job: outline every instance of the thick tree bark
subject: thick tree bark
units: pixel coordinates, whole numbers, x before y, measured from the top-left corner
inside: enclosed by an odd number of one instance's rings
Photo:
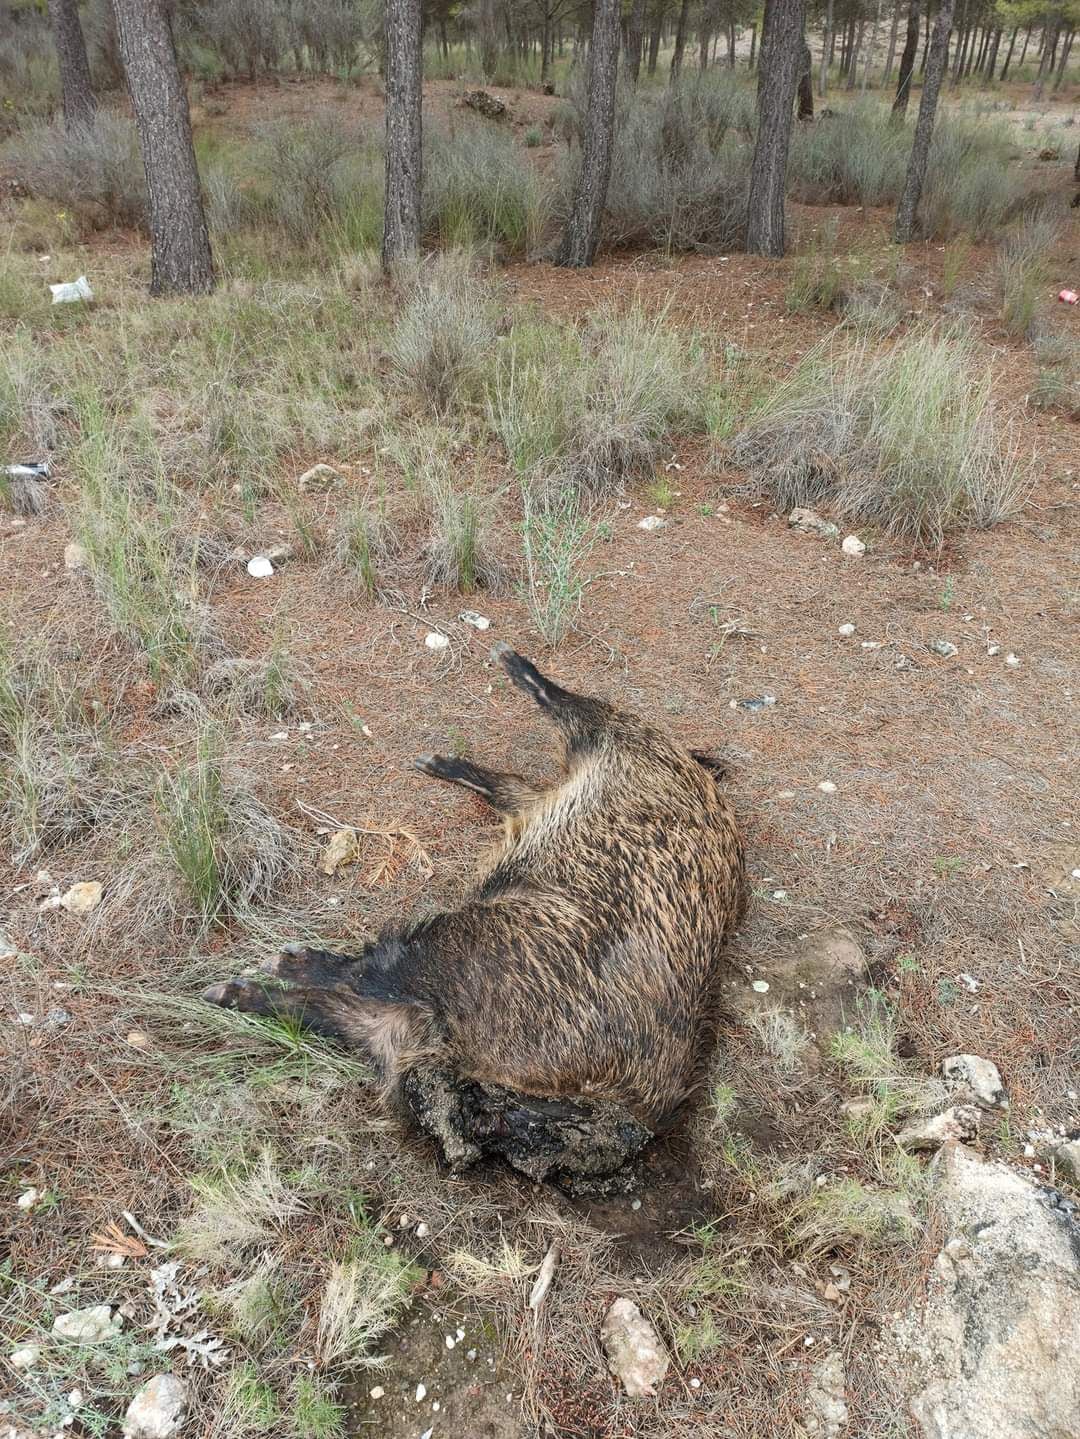
[[[118,42],[138,131],[148,189],[152,249],[151,294],[207,292],[214,287],[214,271],[191,132],[187,95],[180,77],[169,20],[162,0],[113,0]]]
[[[803,37],[801,53],[801,62],[798,79],[797,94],[797,118],[801,121],[808,121],[814,119],[814,106],[812,72],[812,58],[809,46]]]
[[[767,256],[782,257],[784,253],[784,201],[786,172],[792,127],[794,99],[803,55],[804,0],[766,0],[762,33],[758,91],[758,129],[752,165],[747,216],[747,251]]]
[[[646,0],[633,0],[629,23],[627,51],[627,62],[631,80],[636,83],[639,78],[643,41]]]
[[[919,44],[920,30],[920,0],[910,0],[904,49],[901,55],[897,93],[893,103],[892,115],[898,123],[902,123],[906,115],[914,66]]]
[[[65,128],[69,132],[80,127],[91,126],[95,119],[96,105],[83,33],[76,0],[49,0],[49,14],[61,81],[62,103]]]
[[[885,68],[883,78],[883,85],[887,86],[891,78],[898,42],[899,20],[901,7],[900,0],[896,0],[893,11],[889,43]]]
[[[755,65],[756,59],[758,28],[756,21],[751,27],[751,42],[748,68],[752,71]]]
[[[995,75],[998,54],[1001,40],[1003,36],[1003,30],[999,28],[994,31],[985,65],[985,77],[987,81],[992,82]]]
[[[1022,67],[1024,63],[1027,51],[1030,41],[1032,33],[1032,27],[1029,26],[1026,31],[1024,41],[1020,58],[1018,62],[1018,67]]]
[[[421,15],[421,0],[387,0],[385,11],[386,45],[385,117],[385,196],[382,262],[386,269],[418,252],[420,240],[422,165]]]
[[[865,31],[865,18],[860,17],[855,40],[849,58],[849,62],[845,88],[849,91],[854,90],[856,83],[859,57],[862,50]]]
[[[619,46],[620,0],[595,0],[588,68],[588,101],[581,171],[576,187],[573,204],[555,263],[567,267],[586,267],[592,265],[597,249],[611,168]]]
[[[827,5],[822,50],[819,85],[819,96],[825,97],[828,87],[828,76],[832,55],[832,51],[835,40],[834,23],[834,0],[827,0]]]
[[[938,99],[946,64],[953,9],[953,0],[942,0],[933,34],[921,98],[915,134],[903,191],[898,208],[895,226],[895,240],[902,244],[910,241],[914,230],[915,218],[925,179]]]
[[[649,38],[649,46],[647,72],[649,76],[655,75],[657,69],[659,52],[662,40],[663,22],[663,16],[661,11],[655,15]]]
[[[490,82],[498,63],[498,38],[497,19],[494,0],[480,0],[478,11],[478,25],[481,68],[486,79]],[[396,0],[387,0],[387,8],[394,4]]]
[[[677,27],[673,52],[670,68],[670,78],[673,82],[678,77],[681,71],[684,53],[690,0],[682,0]]]

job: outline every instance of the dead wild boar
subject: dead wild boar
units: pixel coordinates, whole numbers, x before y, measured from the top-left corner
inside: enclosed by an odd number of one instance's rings
[[[602,1177],[622,1170],[652,1136],[670,1127],[693,1087],[709,1043],[713,992],[723,940],[740,919],[744,902],[744,859],[731,805],[721,789],[719,768],[632,713],[561,688],[508,646],[496,645],[493,657],[554,723],[561,749],[560,777],[547,787],[459,759],[424,755],[414,762],[424,773],[479,793],[504,819],[502,838],[484,862],[469,898],[457,909],[386,930],[354,957],[290,947],[267,966],[272,981],[233,978],[207,990],[209,1001],[249,1012],[289,1016],[363,1051],[382,1081],[385,1096],[440,1141],[445,1159],[460,1166],[492,1151],[536,1178]]]

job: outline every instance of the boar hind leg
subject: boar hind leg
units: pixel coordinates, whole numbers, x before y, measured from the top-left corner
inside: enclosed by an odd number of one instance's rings
[[[481,796],[499,813],[509,816],[520,813],[543,792],[517,774],[493,771],[466,761],[435,755],[420,755],[413,762],[415,767],[431,777],[467,788]]]
[[[532,699],[557,727],[569,754],[578,753],[594,746],[611,721],[612,708],[603,702],[564,689],[542,674],[533,664],[503,642],[492,647],[492,659],[501,664],[513,684]]]

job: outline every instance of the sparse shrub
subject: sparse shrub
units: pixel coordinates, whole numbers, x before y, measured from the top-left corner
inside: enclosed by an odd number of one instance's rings
[[[940,544],[946,531],[960,524],[988,527],[1016,511],[1027,489],[1011,440],[993,414],[990,371],[978,364],[970,337],[931,329],[909,335],[883,354],[873,352],[863,341],[844,348],[829,339],[811,351],[780,386],[765,394],[730,448],[730,459],[747,471],[754,491],[768,494],[784,513],[797,506],[828,504],[846,521],[869,523],[910,542]]]
[[[847,108],[810,125],[798,125],[793,133],[788,168],[788,190],[794,199],[808,203],[881,206],[893,203],[902,191],[911,139],[910,132],[890,126],[887,107],[872,101]]]
[[[1061,410],[1072,419],[1080,418],[1080,343],[1068,336],[1040,336],[1034,343],[1037,372],[1031,395],[1032,402],[1041,408],[1053,408]]]
[[[553,647],[558,645],[573,625],[580,611],[587,579],[583,569],[595,541],[594,527],[587,512],[582,509],[579,499],[567,486],[558,491],[550,488],[543,494],[524,489],[523,548],[528,603],[535,624],[546,642]]]
[[[371,598],[376,594],[380,573],[386,564],[400,555],[400,539],[381,508],[368,503],[354,506],[346,511],[337,532],[335,550],[336,562],[346,573],[356,578]]]
[[[502,577],[502,569],[492,551],[489,534],[490,524],[490,503],[480,494],[455,487],[449,471],[430,473],[428,481],[431,509],[431,527],[425,551],[425,572],[428,582],[435,586],[455,589],[467,593],[479,588],[496,589]]]
[[[15,173],[30,192],[78,213],[86,224],[98,228],[113,225],[129,228],[144,228],[147,221],[145,175],[135,127],[129,118],[100,109],[93,125],[67,133],[61,120],[39,123],[23,130],[7,149]]]
[[[1027,215],[1012,229],[999,246],[995,262],[996,276],[1001,298],[1001,316],[1004,327],[1011,334],[1026,338],[1030,337],[1042,296],[1047,286],[1049,274],[1049,259],[1060,232],[1060,221],[1044,210]]]
[[[300,242],[314,241],[341,210],[349,181],[345,164],[359,149],[360,137],[341,124],[339,117],[316,115],[299,123],[293,120],[276,121],[262,127],[258,135],[260,151],[257,162],[267,182],[263,202],[271,219],[282,227],[293,240]]]
[[[348,1256],[332,1265],[320,1298],[316,1350],[320,1363],[325,1366],[334,1364],[367,1365],[380,1362],[369,1353],[372,1344],[391,1326],[400,1310],[408,1303],[417,1274],[406,1259],[395,1250],[386,1247],[378,1230],[369,1224],[360,1229],[350,1243]]]
[[[797,1068],[808,1041],[807,1033],[792,1013],[777,1007],[756,1010],[749,1015],[749,1024],[758,1036],[766,1052],[775,1060],[781,1072],[789,1073]]]
[[[867,276],[856,280],[845,287],[840,303],[843,324],[861,335],[882,338],[897,328],[904,318],[905,308],[901,298],[889,283]]]
[[[327,1382],[320,1375],[300,1373],[292,1385],[289,1418],[289,1430],[300,1439],[345,1439],[347,1413],[345,1407],[335,1399],[333,1391]]]
[[[207,667],[203,679],[203,690],[208,697],[225,700],[235,711],[277,719],[284,718],[295,711],[299,697],[297,681],[289,653],[278,643],[274,643],[266,655],[260,658],[228,656],[215,661]]]
[[[501,317],[501,305],[492,287],[481,277],[468,253],[451,252],[422,263],[410,283],[387,346],[393,365],[441,413],[478,397]]]
[[[696,337],[666,325],[664,313],[652,317],[638,306],[608,306],[591,313],[580,333],[527,321],[515,326],[499,353],[492,384],[490,418],[520,476],[539,469],[568,483],[595,492],[615,490],[632,478],[648,474],[671,433],[704,428],[710,382],[703,350]]]
[[[831,310],[844,298],[845,278],[836,254],[837,225],[834,219],[813,233],[809,245],[795,256],[789,281],[785,293],[785,306],[790,313],[802,313],[812,308]]]
[[[531,148],[539,147],[543,142],[543,131],[537,126],[531,126],[526,131],[524,135],[524,143],[526,147]]]
[[[194,1262],[215,1263],[235,1257],[236,1251],[268,1244],[288,1221],[306,1209],[303,1193],[303,1175],[285,1175],[273,1149],[267,1144],[254,1160],[223,1167],[213,1173],[193,1176],[190,1184],[195,1196],[195,1206],[181,1223],[177,1235],[177,1248]]]
[[[201,923],[212,924],[225,910],[239,911],[269,896],[275,885],[290,868],[289,838],[286,832],[245,786],[226,775],[220,738],[208,724],[201,727],[193,760],[173,773],[163,775],[157,789],[156,806],[167,852]]]
[[[283,6],[279,7],[270,0],[213,0],[197,7],[192,18],[194,32],[203,40],[215,48],[231,72],[254,80],[260,72],[280,68],[289,39]]]
[[[538,238],[546,219],[547,201],[542,180],[522,157],[512,139],[488,125],[465,121],[447,133],[435,131],[425,135],[422,217],[425,233],[443,246],[494,247],[508,254],[525,253]]]

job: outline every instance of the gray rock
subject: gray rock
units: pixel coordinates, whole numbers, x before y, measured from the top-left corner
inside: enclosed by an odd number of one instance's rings
[[[1051,1153],[1056,1175],[1073,1187],[1080,1188],[1080,1139],[1071,1139],[1058,1144]]]
[[[1009,1109],[1009,1100],[998,1069],[992,1062],[975,1055],[962,1054],[946,1058],[942,1064],[942,1075],[952,1090],[972,1099],[976,1103],[987,1109],[1005,1110]]]
[[[813,534],[823,538],[833,539],[838,538],[840,532],[838,526],[824,519],[811,509],[807,508],[794,508],[788,516],[788,522],[791,527],[802,533]]]
[[[342,478],[333,467],[324,463],[318,463],[299,476],[297,483],[298,487],[301,491],[327,490],[342,484]]]
[[[1080,1409],[1080,1224],[1055,1192],[1037,1187],[1001,1163],[987,1163],[961,1145],[947,1145],[932,1163],[939,1219],[946,1240],[930,1275],[926,1299],[898,1321],[890,1339],[897,1353],[886,1356],[886,1366],[905,1383],[910,1410],[924,1439],[1076,1439]]]
[[[169,1372],[155,1376],[145,1383],[135,1395],[126,1413],[123,1428],[124,1439],[169,1439],[181,1429],[189,1402],[189,1389],[184,1382]]]
[[[803,1419],[806,1434],[817,1439],[835,1439],[842,1433],[848,1419],[843,1361],[839,1352],[834,1350],[817,1361],[811,1372]]]
[[[67,571],[80,571],[86,569],[89,562],[88,553],[84,546],[72,540],[64,549],[64,566]]]
[[[900,1147],[910,1151],[930,1151],[939,1149],[949,1140],[956,1140],[966,1144],[978,1138],[981,1111],[974,1105],[958,1105],[928,1119],[920,1120],[903,1130],[896,1138]]]
[[[108,1305],[97,1305],[59,1315],[54,1320],[52,1328],[54,1334],[79,1344],[97,1344],[111,1338],[122,1328],[123,1319],[119,1313],[114,1313]]]
[[[933,653],[946,658],[955,656],[958,652],[957,646],[951,642],[943,639],[939,639],[931,642],[928,647]]]

